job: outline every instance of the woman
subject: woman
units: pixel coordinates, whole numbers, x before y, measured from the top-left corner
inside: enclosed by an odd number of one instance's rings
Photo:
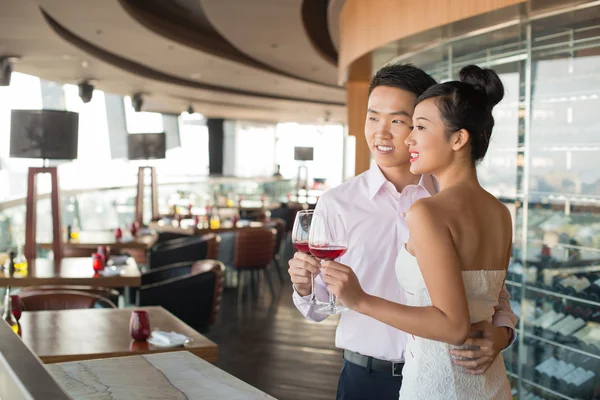
[[[348,307],[406,332],[408,337],[400,399],[512,399],[502,356],[498,357],[484,375],[471,375],[452,363],[451,349],[464,343],[470,333],[470,324],[491,319],[503,285],[510,255],[512,236],[512,224],[509,211],[479,184],[475,167],[487,151],[494,123],[491,110],[504,96],[503,86],[495,71],[468,65],[459,72],[460,80],[434,85],[418,98],[413,117],[414,128],[406,140],[411,156],[411,172],[416,175],[428,173],[436,177],[440,185],[440,193],[415,202],[405,217],[410,233],[407,243],[403,243],[396,264],[396,274],[406,294],[407,305],[398,304],[363,292],[355,275],[346,267],[331,261],[322,263],[325,283]]]

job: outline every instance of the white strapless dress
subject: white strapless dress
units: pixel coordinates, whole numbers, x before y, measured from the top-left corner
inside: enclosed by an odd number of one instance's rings
[[[464,368],[453,364],[449,350],[457,347],[442,342],[426,339],[408,334],[405,355],[405,365],[403,369],[403,380],[400,392],[400,400],[512,400],[512,395],[503,359],[500,354],[487,371],[482,375],[471,375],[464,372]],[[485,320],[491,321],[505,277],[505,270],[476,270],[472,271],[463,271],[463,276],[471,319],[471,324]],[[403,245],[397,259],[395,268],[397,277],[406,294],[407,304],[411,306],[430,306],[432,303],[416,258],[407,251]]]

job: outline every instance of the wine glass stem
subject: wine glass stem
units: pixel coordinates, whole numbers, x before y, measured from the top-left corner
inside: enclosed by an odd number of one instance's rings
[[[335,294],[331,293],[329,293],[329,305],[332,311],[334,311],[336,308],[336,298]]]
[[[310,300],[312,304],[316,303],[316,297],[314,283],[315,277],[314,273],[311,273],[311,296]]]

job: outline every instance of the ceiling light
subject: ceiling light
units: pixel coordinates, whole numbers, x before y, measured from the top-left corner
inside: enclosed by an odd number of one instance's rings
[[[88,68],[90,64],[87,60],[82,60],[81,63],[81,67],[84,68]]]

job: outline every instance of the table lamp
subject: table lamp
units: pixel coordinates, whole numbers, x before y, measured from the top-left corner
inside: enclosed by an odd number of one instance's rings
[[[128,134],[128,160],[134,160],[164,159],[166,155],[166,135],[164,131],[161,133],[144,133]],[[156,173],[155,167],[149,166],[140,166],[138,172],[138,179],[135,210],[135,220],[141,226],[143,226],[144,188],[144,177],[146,169],[150,170],[151,182],[151,194],[152,220],[158,218],[158,197]]]
[[[314,157],[314,147],[294,147],[294,161],[313,161]],[[296,186],[297,193],[299,196],[299,192],[302,187],[301,183],[301,179],[302,171],[304,171],[306,176],[306,186],[308,183],[308,170],[306,165],[303,163],[298,166],[297,188]]]
[[[79,117],[79,113],[57,110],[11,110],[10,157],[21,158],[36,158],[44,160],[44,167],[29,167],[28,172],[26,207],[26,224],[25,257],[33,261],[37,256],[36,235],[37,175],[43,173],[49,173],[51,177],[51,198],[53,237],[53,250],[55,259],[62,259],[63,251],[59,186],[57,171],[57,167],[49,167],[47,160],[72,160],[77,159]]]

